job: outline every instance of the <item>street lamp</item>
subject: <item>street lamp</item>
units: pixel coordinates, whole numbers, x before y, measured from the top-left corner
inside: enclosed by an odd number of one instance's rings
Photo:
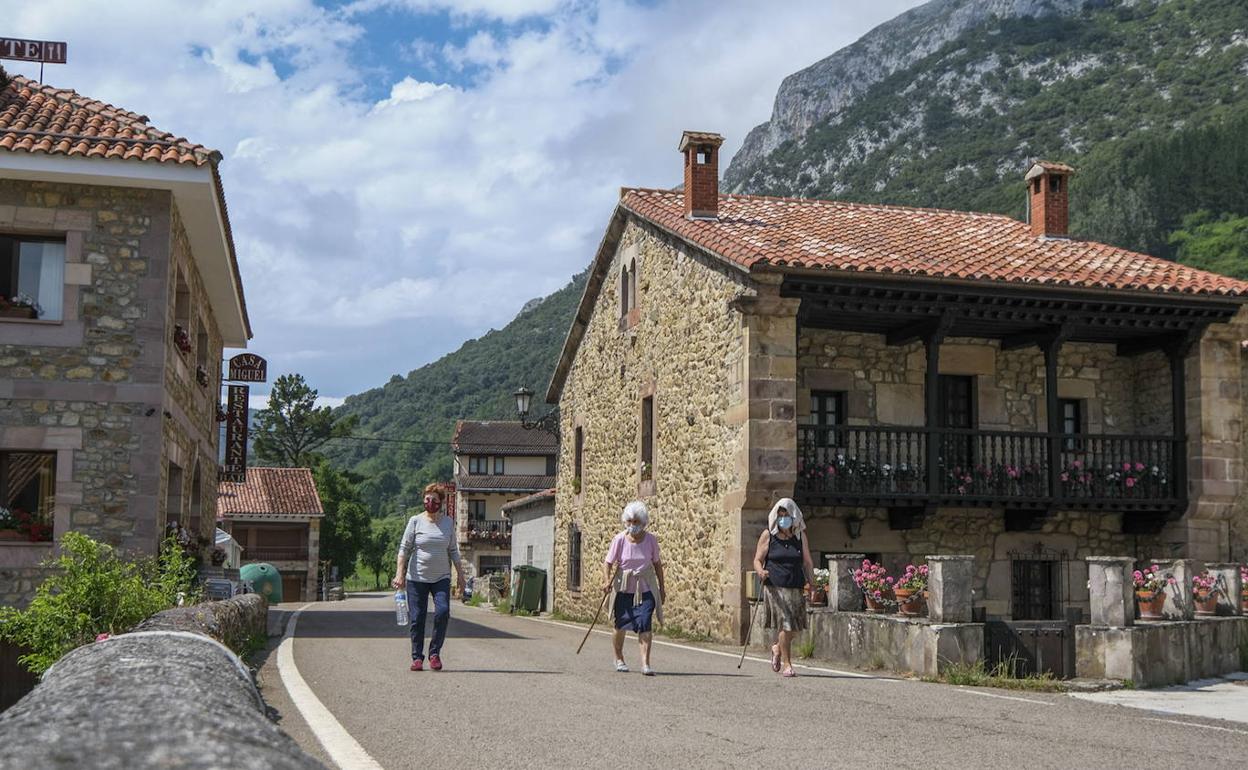
[[[557,406],[545,415],[535,421],[529,422],[528,417],[534,392],[523,386],[514,393],[516,404],[517,413],[523,428],[527,430],[537,429],[559,436],[559,411]]]

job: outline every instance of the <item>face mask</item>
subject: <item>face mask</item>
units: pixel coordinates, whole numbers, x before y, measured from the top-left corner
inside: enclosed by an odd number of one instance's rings
[[[629,533],[633,535],[637,535],[642,533],[644,529],[644,525],[638,524],[632,524],[627,527]]]
[[[790,529],[793,524],[793,516],[787,515],[778,517],[777,524],[780,529]]]

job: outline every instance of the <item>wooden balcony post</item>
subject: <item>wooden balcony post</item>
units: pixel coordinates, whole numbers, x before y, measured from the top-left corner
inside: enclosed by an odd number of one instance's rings
[[[1173,485],[1173,493],[1183,505],[1188,498],[1186,424],[1186,397],[1185,362],[1186,356],[1191,347],[1190,341],[1186,340],[1167,346],[1166,352],[1169,361],[1172,390],[1172,434],[1175,439],[1171,447],[1171,457]]]
[[[939,362],[940,346],[952,326],[953,317],[946,314],[933,324],[923,336],[926,358],[926,365],[924,385],[926,440],[926,491],[929,496],[939,495],[942,491],[939,475],[940,471],[941,436],[938,431],[940,414],[939,393]]]
[[[1057,375],[1057,365],[1063,338],[1062,334],[1056,334],[1042,345],[1045,364],[1045,388],[1047,427],[1048,482],[1047,487],[1048,495],[1056,507],[1062,492],[1061,467],[1062,417],[1059,410]]]

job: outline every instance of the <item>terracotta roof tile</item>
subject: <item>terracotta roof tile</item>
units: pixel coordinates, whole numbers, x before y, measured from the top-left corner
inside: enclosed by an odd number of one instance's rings
[[[556,493],[556,489],[553,487],[539,491],[533,494],[507,503],[502,506],[500,510],[505,514],[515,510],[525,508],[547,500],[554,500]]]
[[[0,92],[0,147],[11,151],[53,155],[136,160],[201,166],[220,159],[220,153],[148,125],[147,117],[106,103],[84,97],[71,90],[44,85],[23,76],[13,76],[9,85]]]
[[[298,518],[319,517],[323,515],[323,509],[311,470],[307,468],[288,468],[255,467],[247,469],[247,478],[245,483],[223,482],[219,485],[218,498],[218,516],[226,518],[248,518],[255,517],[278,518]]]
[[[555,480],[554,476],[491,475],[490,475],[458,475],[455,480],[457,490],[463,492],[534,492],[553,487]]]
[[[538,429],[525,429],[521,423],[512,421],[472,421],[462,420],[457,423],[452,442],[452,450],[458,454],[488,454],[508,456],[523,456],[554,455],[558,450],[558,438],[552,434]]]
[[[691,220],[685,217],[683,194],[674,190],[624,189],[620,206],[746,270],[761,266],[823,269],[854,273],[896,274],[937,279],[955,279],[1063,287],[1248,297],[1248,283],[1162,259],[1091,241],[1034,237],[1027,224],[1003,215],[905,207],[738,195],[720,195],[718,220]]]

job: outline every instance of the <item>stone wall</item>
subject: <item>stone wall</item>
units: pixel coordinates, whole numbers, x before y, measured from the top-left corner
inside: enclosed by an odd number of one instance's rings
[[[65,235],[65,287],[63,317],[60,321],[0,319],[0,448],[56,452],[55,539],[72,528],[131,552],[153,553],[160,536],[166,498],[166,477],[169,457],[185,462],[181,500],[200,499],[200,533],[210,537],[215,517],[216,481],[215,379],[221,356],[221,339],[169,193],[155,190],[0,180],[0,232],[7,234]],[[173,290],[170,267],[174,244],[190,289],[192,310],[203,318],[213,382],[206,391],[195,383],[195,352],[189,353],[189,379],[170,372],[169,361],[180,355],[172,344]],[[20,604],[28,599],[30,583],[38,578],[37,564],[52,553],[52,546],[0,542],[0,577],[11,576],[0,591],[0,602]],[[194,458],[200,458],[201,493],[193,496]]]
[[[562,418],[553,574],[557,609],[571,614],[591,616],[600,599],[601,565],[609,540],[620,531],[619,514],[626,502],[641,497],[651,509],[651,530],[660,540],[669,593],[665,614],[669,625],[722,637],[735,637],[740,619],[741,504],[728,493],[745,488],[749,468],[746,393],[748,334],[741,314],[730,303],[754,289],[747,277],[672,240],[647,225],[632,220],[625,227],[562,392],[560,404]],[[646,395],[654,398],[655,452],[652,481],[641,479],[640,446],[641,403]],[[582,531],[582,591],[569,590],[567,562],[570,531],[575,524]],[[619,289],[621,271],[636,262],[638,307],[621,321]],[[583,476],[576,494],[574,479],[575,428],[584,429]],[[791,349],[788,378],[793,378]],[[796,340],[790,325],[790,346]]]
[[[1198,679],[1220,676],[1243,669],[1242,649],[1248,646],[1248,617],[1219,617],[1189,621],[1140,623],[1130,627],[1112,627],[1084,625],[1076,627],[1076,673],[1080,678],[1129,680],[1142,687],[1160,687],[1183,684]]]

